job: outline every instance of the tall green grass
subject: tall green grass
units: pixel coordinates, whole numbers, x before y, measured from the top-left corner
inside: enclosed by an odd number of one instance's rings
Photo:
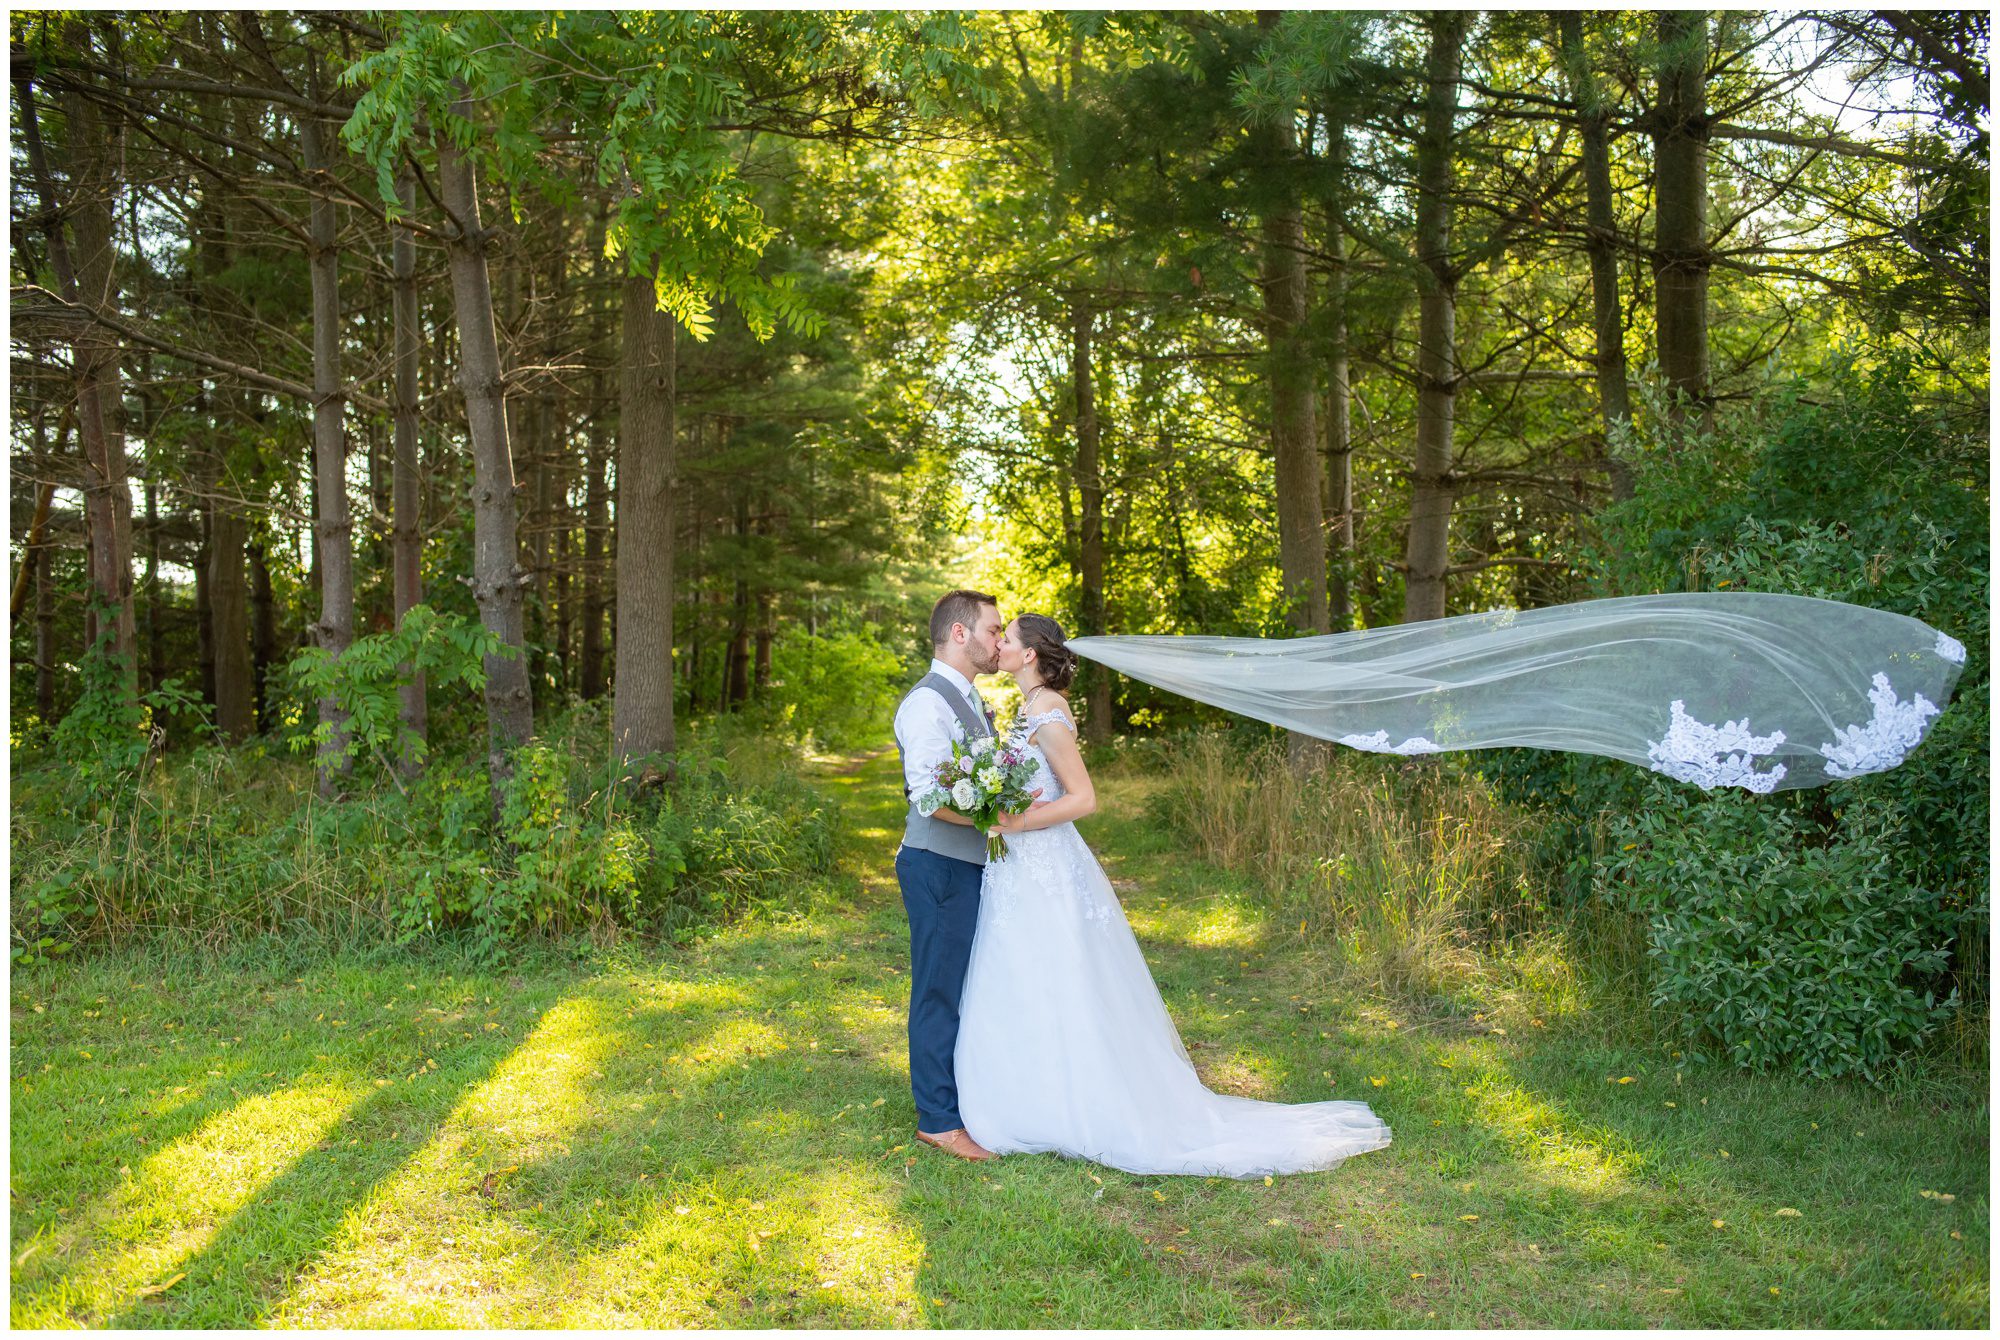
[[[1159,777],[1150,812],[1201,860],[1247,878],[1300,937],[1324,949],[1319,961],[1342,985],[1424,1010],[1490,1013],[1507,1004],[1532,1017],[1587,1019],[1628,1039],[1652,1033],[1641,1002],[1645,968],[1643,926],[1607,907],[1563,905],[1549,895],[1540,817],[1500,801],[1478,776],[1431,759],[1383,759],[1340,751],[1309,770],[1292,765],[1282,740],[1264,739],[1247,747],[1229,733],[1209,730],[1166,743],[1146,765]]]

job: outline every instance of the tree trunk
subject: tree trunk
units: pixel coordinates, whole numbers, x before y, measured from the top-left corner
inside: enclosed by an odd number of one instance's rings
[[[248,528],[243,516],[219,500],[211,509],[207,566],[212,644],[214,651],[214,694],[216,726],[230,743],[240,743],[255,732],[255,675],[251,652],[244,563],[244,546]]]
[[[269,670],[277,658],[276,604],[274,599],[266,549],[262,539],[253,539],[247,547],[249,566],[251,615],[251,652],[258,730],[267,732],[273,728],[273,707],[267,689]]]
[[[208,681],[216,728],[229,743],[241,743],[257,731],[256,672],[252,654],[244,553],[250,521],[228,494],[233,441],[259,398],[255,393],[218,389],[212,393],[205,386],[197,395],[195,407],[210,430],[190,446],[192,480],[206,510],[208,542],[204,561]],[[220,296],[227,271],[247,250],[241,237],[231,235],[243,225],[227,196],[205,191],[194,217],[194,238],[200,297],[211,302]],[[149,525],[154,519],[149,488],[148,507]]]
[[[757,611],[753,667],[753,684],[755,696],[759,701],[763,700],[771,684],[775,599],[773,593],[766,589],[759,589],[756,600]]]
[[[556,532],[565,508],[559,508],[557,482],[566,464],[567,447],[563,406],[545,372],[531,399],[534,426],[532,459],[535,523],[529,531],[539,643],[543,649],[544,673],[553,673],[558,684],[565,683],[565,650],[556,634],[553,558]],[[561,315],[565,310],[565,247],[552,245],[546,252],[546,269],[531,292],[539,299],[536,306],[543,328],[538,360],[544,368],[561,362]]]
[[[1101,635],[1107,632],[1103,522],[1104,491],[1100,453],[1101,427],[1097,409],[1092,360],[1093,311],[1080,297],[1071,297],[1072,338],[1072,378],[1075,401],[1077,445],[1076,483],[1079,500],[1079,557],[1081,634]],[[1082,724],[1085,741],[1095,744],[1109,742],[1112,732],[1112,688],[1108,671],[1092,660],[1080,666],[1085,709]]]
[[[1263,125],[1258,128],[1272,198],[1261,222],[1261,276],[1272,423],[1281,577],[1288,618],[1301,633],[1328,632],[1325,541],[1322,526],[1322,473],[1315,421],[1315,372],[1303,330],[1309,306],[1303,222],[1296,181],[1297,134],[1289,120],[1281,125]],[[1258,11],[1259,26],[1268,31],[1279,21],[1276,11]]]
[[[1352,482],[1351,387],[1347,305],[1348,249],[1344,219],[1348,143],[1345,123],[1329,116],[1328,188],[1329,200],[1327,243],[1331,266],[1326,298],[1328,330],[1326,443],[1322,522],[1327,539],[1327,561],[1329,576],[1329,629],[1344,630],[1351,626],[1353,615],[1351,576],[1355,553]]]
[[[54,718],[55,685],[56,635],[52,593],[54,584],[51,560],[52,556],[44,545],[35,566],[34,582],[36,626],[35,639],[36,673],[36,711],[44,727],[51,725]]]
[[[689,551],[693,559],[690,587],[690,617],[687,621],[690,641],[686,680],[689,701],[686,707],[691,718],[702,711],[707,620],[703,609],[706,599],[703,565],[705,514],[697,476],[685,491],[691,531]],[[692,425],[692,459],[697,462],[705,458],[704,419],[697,414]]]
[[[604,308],[593,300],[587,304],[587,337],[592,348],[589,409],[585,427],[586,480],[585,486],[580,654],[580,691],[585,700],[594,700],[604,694],[605,542],[607,529],[606,424],[609,413],[603,368],[608,358],[603,330]],[[600,198],[588,233],[592,293],[601,292],[608,274],[602,252],[609,203]]]
[[[653,262],[639,275],[626,274],[623,284],[623,358],[620,389],[616,542],[616,636],[614,640],[613,751],[617,764],[652,755],[672,756],[676,747],[674,707],[674,565],[676,536],[677,322],[658,306]]]
[[[315,401],[313,420],[315,492],[318,501],[321,613],[314,630],[316,643],[337,660],[354,639],[355,617],[352,527],[346,484],[344,396],[340,374],[340,315],[338,289],[337,223],[328,182],[327,187],[310,198],[308,209]],[[347,713],[331,693],[319,702],[319,720],[331,732],[319,759],[318,788],[321,797],[332,798],[352,773],[351,759],[339,758],[347,743]],[[330,174],[322,123],[310,112],[300,118],[302,164],[308,175]],[[316,62],[308,86],[318,86]]]
[[[584,554],[581,647],[581,695],[587,700],[594,700],[605,693],[603,631],[606,605],[603,578],[607,505],[606,456],[601,420],[605,417],[602,374],[592,374],[592,412],[587,430],[587,473],[584,530]]]
[[[1584,44],[1580,12],[1567,10],[1555,12],[1560,53],[1579,112],[1589,234],[1586,246],[1592,277],[1595,372],[1605,436],[1604,450],[1614,501],[1633,496],[1633,477],[1630,463],[1614,453],[1612,432],[1614,425],[1629,418],[1628,384],[1617,270],[1615,213],[1613,207],[1607,125],[1610,110],[1596,85]]]
[[[551,607],[554,614],[553,651],[558,686],[565,696],[572,691],[574,659],[571,654],[572,627],[574,620],[572,597],[573,539],[570,522],[570,508],[563,506],[559,523],[553,532],[552,567],[551,573],[552,589]]]
[[[38,560],[46,567],[47,555],[42,552],[56,488],[56,484],[51,480],[42,484],[37,491],[37,504],[22,548],[23,562],[11,594],[10,619],[19,619],[34,581],[34,569]],[[60,416],[54,452],[50,451],[45,432],[44,415],[37,413],[30,415],[33,437],[33,459],[38,471],[46,477],[56,474],[55,460],[68,454],[68,437],[74,415],[71,408],[65,406]]]
[[[459,384],[464,394],[474,461],[474,568],[472,588],[483,626],[497,637],[504,651],[484,657],[490,780],[494,813],[498,814],[502,788],[512,775],[510,751],[531,737],[533,726],[533,696],[524,650],[522,587],[526,578],[517,553],[515,490],[487,260],[488,237],[481,227],[472,163],[442,134],[436,136],[442,199],[456,226],[447,248],[460,341]],[[454,106],[455,115],[471,117],[471,105],[462,101]]]
[[[85,499],[86,565],[94,608],[86,623],[93,648],[98,635],[94,605],[108,605],[114,618],[110,651],[123,659],[126,692],[137,693],[136,625],[129,560],[131,504],[127,474],[117,346],[95,322],[80,326],[73,342],[78,433],[84,463],[82,489]],[[68,201],[58,201],[41,140],[31,83],[25,75],[16,78],[21,98],[21,128],[38,191],[53,266],[63,298],[109,313],[116,296],[112,198],[116,187],[111,137],[104,127],[95,102],[77,90],[64,94],[71,189]],[[69,46],[83,50],[87,41],[80,23],[69,25]],[[60,225],[69,217],[76,244],[73,254]]]
[[[155,479],[149,478],[144,483],[145,514],[147,527],[147,562],[144,582],[146,601],[147,674],[145,682],[149,690],[158,688],[165,678],[165,660],[162,597],[159,576],[160,553],[161,549],[158,506],[158,487]]]
[[[199,536],[193,562],[197,665],[200,692],[203,702],[213,708],[216,702],[216,655],[214,634],[212,566],[210,562],[215,508],[212,500],[198,500],[191,511]]]
[[[772,644],[774,637],[775,596],[770,588],[769,567],[760,570],[755,595],[755,626],[751,681],[753,698],[762,702],[770,685]],[[758,498],[758,514],[754,528],[755,534],[767,541],[772,529],[773,502],[767,491]],[[770,551],[767,543],[758,546],[760,556]]]
[[[422,339],[415,273],[415,239],[408,229],[398,227],[392,230],[392,280],[394,452],[392,490],[392,552],[394,619],[399,630],[408,611],[423,600],[421,573],[422,540],[418,435],[419,415],[419,375]],[[420,740],[427,738],[427,694],[424,674],[405,663],[401,668],[399,716],[402,727]],[[415,210],[415,179],[406,172],[397,183],[398,196],[406,209]],[[399,768],[408,777],[421,771],[422,765],[414,751],[399,760]]]
[[[1439,11],[1431,16],[1431,37],[1426,63],[1428,90],[1417,150],[1416,245],[1420,304],[1417,417],[1412,499],[1407,542],[1404,623],[1441,618],[1445,612],[1453,486],[1451,475],[1456,387],[1455,316],[1457,274],[1451,254],[1454,135],[1462,43],[1468,20],[1464,11]]]
[[[730,640],[728,644],[723,709],[732,711],[748,699],[749,672],[750,594],[743,563],[739,559],[734,587]],[[736,496],[735,528],[739,554],[744,550],[749,532],[747,492],[739,484]]]
[[[1690,407],[1706,423],[1712,409],[1707,332],[1707,296],[1710,259],[1706,235],[1706,164],[1708,129],[1705,106],[1705,74],[1708,51],[1706,11],[1667,10],[1659,12],[1656,23],[1661,46],[1654,128],[1656,173],[1656,234],[1653,261],[1660,368],[1670,390],[1676,391],[1674,417],[1684,419]]]

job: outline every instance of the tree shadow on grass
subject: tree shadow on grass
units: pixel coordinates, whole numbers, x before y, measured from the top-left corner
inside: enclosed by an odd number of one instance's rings
[[[469,1094],[488,1081],[515,1051],[475,1039],[456,1050],[452,1065],[441,1071],[370,1090],[338,1117],[324,1136],[235,1208],[179,1267],[181,1277],[171,1290],[129,1299],[101,1324],[117,1327],[208,1325],[232,1326],[286,1286],[336,1236],[346,1218],[407,1161],[404,1151],[421,1149]],[[383,1068],[363,1056],[335,1057],[335,1065],[353,1074],[345,1083],[360,1084],[360,1075]],[[345,1050],[363,1053],[368,1037],[350,1039]],[[292,1083],[303,1087],[308,1078],[299,1074]]]

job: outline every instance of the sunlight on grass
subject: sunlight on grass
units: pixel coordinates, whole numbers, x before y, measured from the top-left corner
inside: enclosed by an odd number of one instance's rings
[[[586,991],[554,1003],[486,1080],[464,1094],[428,1139],[355,1205],[336,1234],[271,1317],[291,1326],[328,1324],[463,1325],[488,1324],[487,1300],[494,1299],[496,1324],[520,1313],[542,1289],[518,1263],[538,1248],[538,1236],[511,1220],[491,1198],[497,1186],[510,1184],[523,1166],[569,1155],[573,1140],[604,1117],[603,1066],[616,1058],[612,1043],[625,1034],[614,1002]]]
[[[734,1067],[790,1049],[779,1029],[759,1021],[738,1018],[728,1020],[706,1034],[699,1043],[684,1047],[667,1055],[666,1062],[675,1068],[676,1076],[710,1074],[723,1067]]]
[[[602,978],[552,1005],[491,1075],[461,1098],[430,1137],[349,1214],[340,1233],[285,1300],[278,1315],[285,1325],[364,1324],[483,1326],[512,1324],[568,1302],[560,1272],[532,1266],[550,1246],[547,1237],[507,1210],[517,1187],[561,1186],[577,1173],[573,1144],[611,1121],[614,1102],[632,1094],[606,1082],[605,1067],[630,1069],[636,1047],[625,1022],[627,1006],[651,999],[704,1018],[709,1008],[744,1000],[741,992],[712,983],[657,982],[643,995],[610,990]]]
[[[1252,948],[1260,941],[1266,920],[1260,910],[1231,901],[1218,900],[1204,903],[1171,903],[1159,900],[1142,907],[1126,906],[1127,918],[1136,934],[1146,942],[1163,942],[1201,948]]]
[[[764,1168],[751,1188],[740,1173],[662,1189],[622,1242],[577,1263],[569,1293],[581,1303],[564,1324],[675,1326],[713,1325],[740,1317],[746,1326],[777,1318],[849,1326],[907,1325],[917,1314],[916,1273],[925,1250],[915,1229],[896,1215],[894,1182],[865,1165],[843,1159],[810,1173]]]
[[[1599,1192],[1629,1190],[1631,1178],[1640,1173],[1643,1161],[1634,1150],[1610,1148],[1571,1130],[1569,1119],[1555,1107],[1489,1074],[1484,1074],[1463,1089],[1472,1102],[1477,1119],[1501,1136],[1519,1156],[1561,1176],[1558,1180],[1575,1190]]]
[[[591,996],[573,996],[557,1003],[545,1013],[523,1042],[496,1069],[492,1076],[465,1096],[449,1117],[447,1126],[463,1123],[487,1128],[525,1153],[561,1143],[586,1114],[588,1081],[606,1056],[613,1016],[607,1003]]]
[[[639,987],[648,1001],[672,1009],[688,1008],[691,1012],[701,1013],[726,1007],[747,1007],[752,999],[741,986],[729,981],[693,981],[658,978]]]
[[[224,1224],[345,1120],[367,1090],[351,1083],[330,1082],[248,1097],[148,1157],[68,1226],[16,1256],[12,1321],[15,1327],[45,1327],[104,1317],[159,1289],[201,1252]],[[93,1248],[80,1260],[67,1260],[72,1249],[88,1243]],[[39,1277],[59,1263],[61,1272],[45,1282]]]

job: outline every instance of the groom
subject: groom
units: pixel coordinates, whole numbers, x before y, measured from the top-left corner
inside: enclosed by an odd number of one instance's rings
[[[911,801],[895,867],[911,930],[911,977],[908,1033],[911,1082],[918,1116],[917,1139],[965,1159],[982,1160],[997,1157],[979,1145],[962,1126],[953,1068],[960,999],[976,925],[986,849],[985,833],[948,807],[920,816],[913,799],[933,788],[937,765],[950,758],[953,739],[967,740],[995,733],[991,716],[973,682],[974,675],[998,670],[998,644],[1004,628],[993,596],[957,589],[938,599],[929,620],[934,656],[928,671],[901,701],[893,727]]]

